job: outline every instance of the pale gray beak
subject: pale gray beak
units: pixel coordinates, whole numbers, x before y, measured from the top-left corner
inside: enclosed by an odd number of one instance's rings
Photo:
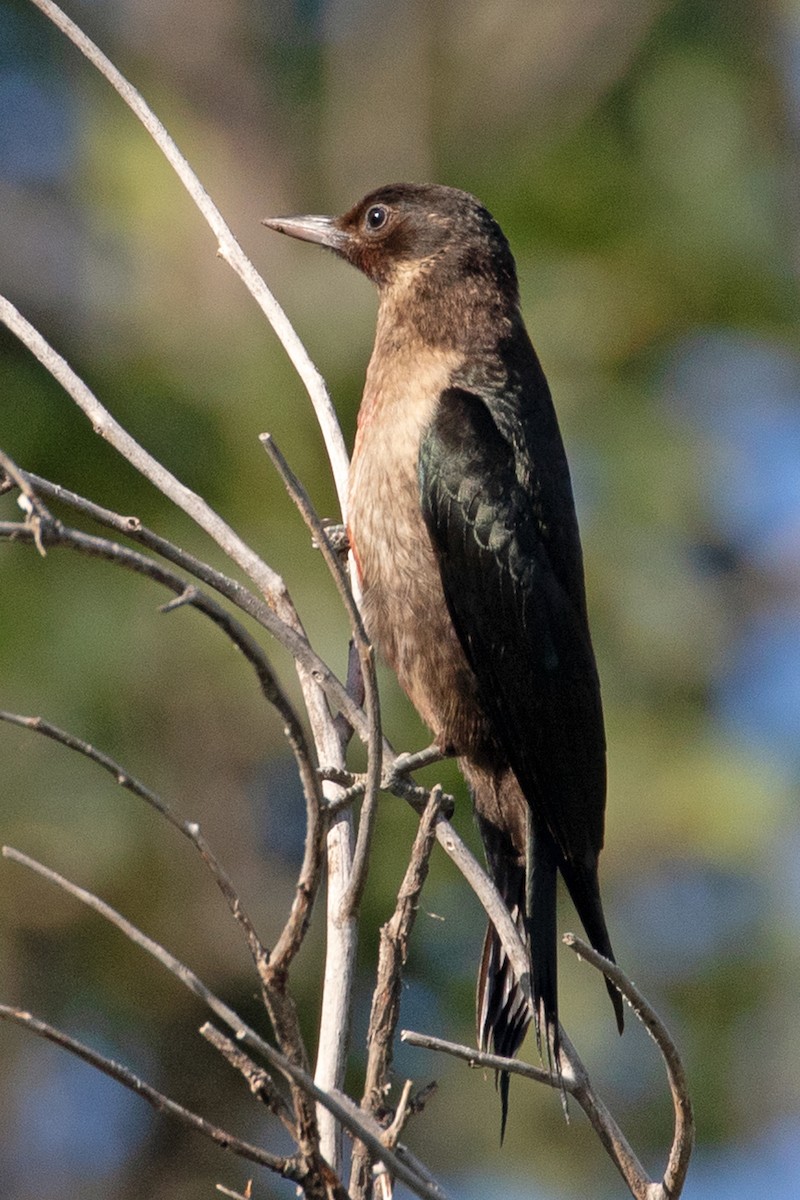
[[[319,244],[334,250],[342,250],[347,243],[347,236],[336,226],[334,218],[326,216],[309,215],[268,218],[261,223],[274,230],[295,238]]]

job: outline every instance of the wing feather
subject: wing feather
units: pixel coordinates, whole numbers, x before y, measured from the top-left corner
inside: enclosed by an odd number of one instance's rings
[[[514,446],[497,425],[490,398],[459,388],[446,390],[420,448],[420,492],[424,518],[437,554],[446,601],[455,629],[478,681],[480,699],[533,811],[535,824],[548,831],[564,859],[575,864],[595,863],[602,843],[605,796],[605,745],[598,679],[586,621],[579,545],[565,461],[535,463],[523,442]],[[555,454],[564,456],[557,436]]]

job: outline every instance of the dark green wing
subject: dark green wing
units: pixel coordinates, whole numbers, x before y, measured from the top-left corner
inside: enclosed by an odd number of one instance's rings
[[[548,831],[562,859],[579,867],[593,865],[602,844],[605,795],[605,745],[598,679],[586,621],[579,545],[566,464],[547,392],[533,417],[547,424],[541,448],[552,460],[537,463],[525,438],[526,427],[519,412],[510,415],[495,400],[458,387],[445,391],[420,448],[420,484],[422,509],[439,563],[445,596],[453,623],[478,682],[481,701],[534,814],[534,828]],[[523,430],[515,445],[500,429]]]

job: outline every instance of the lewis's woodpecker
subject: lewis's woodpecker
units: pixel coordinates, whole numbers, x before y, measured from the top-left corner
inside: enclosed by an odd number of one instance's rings
[[[551,1063],[558,1063],[556,894],[560,872],[593,947],[613,958],[598,885],[598,858],[603,842],[606,783],[605,741],[599,682],[588,626],[581,549],[568,467],[547,381],[523,323],[514,258],[499,225],[473,196],[444,186],[399,184],[375,190],[340,217],[305,216],[269,219],[271,229],[328,247],[360,270],[378,286],[380,300],[375,341],[358,418],[349,489],[349,538],[361,578],[365,627],[445,753],[456,754],[471,792],[490,872],[530,950],[535,1026]],[[492,925],[486,934],[478,983],[478,1034],[481,1047],[514,1056],[532,1017]],[[620,1031],[623,1019],[620,995],[609,986]],[[508,1078],[501,1078],[504,1120]]]

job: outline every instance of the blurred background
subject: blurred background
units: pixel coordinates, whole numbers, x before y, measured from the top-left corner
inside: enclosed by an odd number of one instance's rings
[[[798,153],[800,149],[800,4],[795,0],[464,0],[393,0],[118,0],[113,4],[71,2],[70,9],[161,115],[294,322],[329,383],[350,440],[376,313],[370,285],[332,257],[265,232],[258,221],[270,213],[342,211],[373,186],[402,179],[439,181],[478,193],[505,229],[517,257],[525,316],[553,388],[573,469],[608,728],[610,789],[603,872],[606,909],[619,959],[667,1020],[684,1053],[696,1107],[698,1139],[686,1200],[800,1194],[800,817],[800,357],[798,351]],[[327,517],[337,515],[323,447],[305,393],[252,301],[216,255],[211,235],[143,131],[104,81],[25,0],[0,3],[0,289],[43,331],[133,434],[212,504],[284,575],[317,648],[343,673],[347,631],[326,574],[256,439],[269,429]],[[0,544],[0,707],[41,714],[101,747],[203,825],[269,943],[282,924],[302,846],[302,802],[279,727],[243,661],[195,611],[159,615],[156,586],[86,559]],[[0,868],[0,993],[120,1059],[180,1101],[272,1148],[283,1145],[271,1122],[195,1031],[206,1015],[188,995],[96,917],[8,862]],[[25,731],[0,725],[1,837],[101,894],[180,956],[244,1015],[264,1028],[248,956],[207,874],[176,834],[84,760]],[[0,1027],[0,1173],[6,1200],[209,1196],[216,1180],[241,1190],[250,1171],[53,1047]],[[407,1137],[456,1197],[618,1198],[625,1191],[579,1111],[566,1127],[555,1095],[515,1081],[504,1148],[492,1078],[417,1050],[398,1048],[395,1079],[440,1080],[440,1090]],[[0,336],[0,445],[21,464],[144,522],[219,565],[209,543],[110,451],[27,352]],[[599,979],[561,952],[563,1019],[603,1094],[651,1171],[663,1170],[672,1118],[660,1060],[633,1019],[620,1041]],[[437,853],[420,914],[403,1002],[402,1025],[470,1043],[483,914],[447,860]],[[378,926],[388,916],[416,822],[399,801],[383,801],[366,902],[350,1086],[358,1092]],[[294,980],[308,1035],[313,1039],[320,990],[321,908]],[[392,679],[384,677],[385,727],[397,747],[418,748],[428,739]],[[476,844],[464,788],[450,765],[431,773],[459,795],[458,827]],[[291,1186],[259,1173],[254,1196],[290,1197]],[[295,690],[291,662],[271,647],[287,686]],[[15,520],[14,498],[4,497],[0,517]],[[577,925],[565,903],[561,928]]]

